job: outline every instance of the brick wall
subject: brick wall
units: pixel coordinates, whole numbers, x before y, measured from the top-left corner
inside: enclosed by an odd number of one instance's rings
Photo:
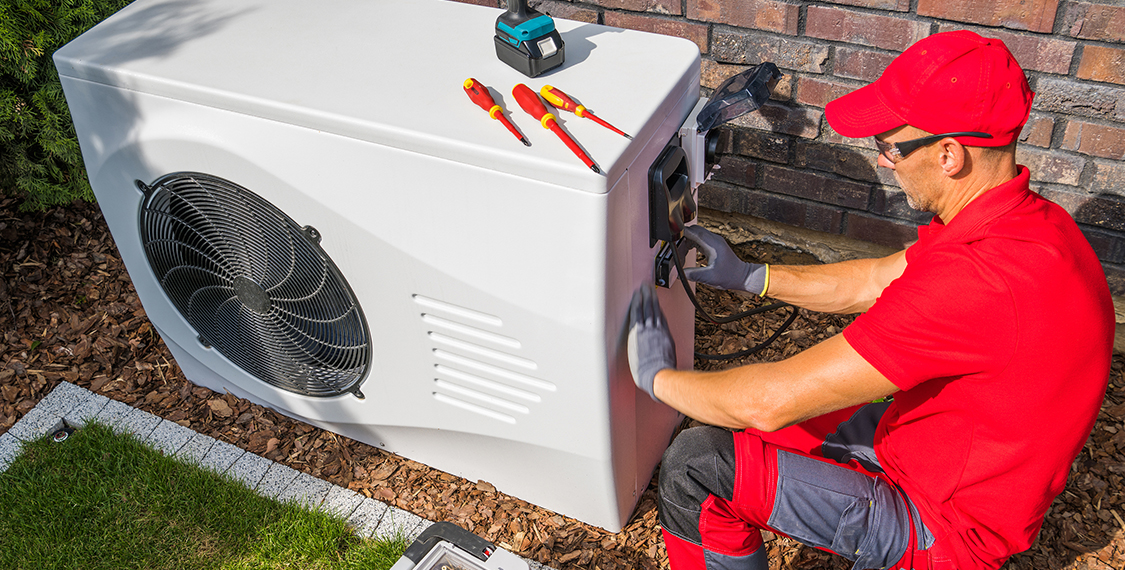
[[[761,61],[772,61],[786,73],[767,107],[724,128],[719,172],[701,188],[701,205],[717,210],[756,216],[787,224],[891,246],[900,246],[916,237],[915,226],[929,218],[910,209],[891,175],[877,166],[871,141],[851,139],[835,134],[824,119],[823,108],[828,101],[876,79],[890,60],[918,39],[946,30],[967,29],[1005,41],[1023,67],[1036,94],[1031,117],[1022,134],[1017,159],[1031,169],[1033,188],[1070,211],[1102,260],[1115,294],[1125,294],[1125,8],[1119,0],[825,0],[817,2],[798,0],[532,0],[532,6],[555,17],[684,37],[698,45],[702,55],[702,80],[705,95],[731,75]],[[460,0],[476,4],[503,7],[506,0]]]

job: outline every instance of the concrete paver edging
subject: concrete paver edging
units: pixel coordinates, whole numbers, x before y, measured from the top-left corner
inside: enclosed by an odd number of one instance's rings
[[[63,422],[78,429],[88,421],[96,420],[109,426],[118,433],[130,433],[149,446],[187,462],[226,475],[265,496],[284,502],[292,502],[310,509],[320,509],[345,519],[359,536],[382,538],[400,532],[412,540],[433,523],[418,516],[254,454],[172,422],[64,381],[45,397],[6,433],[0,435],[0,472],[4,471],[19,454],[23,444],[62,427]],[[525,559],[531,570],[552,570],[536,561]]]

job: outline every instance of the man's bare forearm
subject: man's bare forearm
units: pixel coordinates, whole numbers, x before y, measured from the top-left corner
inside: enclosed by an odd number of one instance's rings
[[[867,311],[888,284],[902,274],[906,266],[905,250],[886,257],[854,260],[822,265],[771,265],[767,293],[769,297],[811,310],[822,312],[846,314]]]
[[[895,392],[897,388],[853,350],[842,335],[836,335],[809,349],[780,362],[751,364],[731,369],[711,372],[665,369],[656,374],[654,385],[656,398],[692,418],[713,425],[737,429],[751,428],[766,431],[774,431],[813,417],[849,406],[864,403]]]

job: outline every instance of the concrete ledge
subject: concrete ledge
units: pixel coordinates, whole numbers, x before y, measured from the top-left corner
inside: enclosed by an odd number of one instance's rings
[[[215,439],[205,435],[196,433],[178,450],[176,451],[175,456],[189,463],[198,465],[210,450],[212,446],[216,443]]]
[[[124,403],[110,399],[94,419],[112,428],[114,432],[120,434],[125,433],[123,427],[126,416],[130,415],[134,408]]]
[[[319,509],[329,490],[332,485],[325,481],[299,471],[297,477],[278,495],[277,500],[284,502],[291,502],[308,509],[313,510]]]
[[[107,397],[87,391],[84,399],[69,412],[64,415],[64,421],[72,427],[80,428],[85,426],[86,422],[98,416],[109,401]]]
[[[349,489],[332,485],[320,507],[323,511],[347,520],[350,518],[360,504],[364,501],[365,497]]]
[[[146,439],[163,420],[162,418],[135,408],[130,408],[131,411],[127,413],[122,417],[120,425],[122,432],[134,435],[140,440]]]
[[[259,494],[274,499],[278,497],[293,480],[297,477],[298,471],[286,466],[277,463],[273,463],[264,475],[255,490]]]
[[[6,471],[10,464],[19,454],[22,449],[23,442],[8,433],[0,435],[0,472]]]
[[[234,462],[227,471],[226,474],[232,478],[242,483],[247,487],[251,489],[255,489],[265,474],[274,462],[251,453],[245,453]]]
[[[370,498],[364,498],[348,519],[347,521],[356,531],[361,536],[370,537],[379,524],[389,507],[383,503]]]
[[[162,420],[150,434],[146,437],[142,438],[143,441],[166,455],[173,455],[191,439],[196,434],[191,429],[167,420]]]
[[[199,466],[220,473],[224,473],[246,452],[240,448],[231,444],[216,440],[208,452],[199,462]]]

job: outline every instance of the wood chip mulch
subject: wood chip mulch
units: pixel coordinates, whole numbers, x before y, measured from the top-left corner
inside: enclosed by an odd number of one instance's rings
[[[583,569],[602,570],[667,568],[667,559],[656,521],[655,490],[650,484],[629,524],[620,532],[611,534],[497,492],[489,483],[468,481],[293,420],[258,405],[192,385],[184,377],[146,317],[97,206],[81,203],[40,213],[18,212],[15,199],[0,197],[0,332],[0,434],[6,431],[63,379],[221,440],[432,520],[454,522],[508,549],[559,570]],[[1065,491],[1053,504],[1037,543],[1005,566],[1014,569],[1125,569],[1125,379],[1125,357],[1114,356],[1112,383],[1094,433],[1074,465]],[[787,315],[783,310],[725,326],[697,321],[697,351],[711,353],[739,351],[767,337]],[[769,348],[741,361],[778,359],[797,352],[843,329],[849,318],[801,311],[793,327]],[[771,569],[851,568],[846,560],[776,537],[770,537]],[[701,301],[711,313],[722,314],[754,304],[741,298],[701,287]],[[696,368],[710,369],[732,365],[696,359]],[[739,253],[766,259],[778,253],[766,249]]]

